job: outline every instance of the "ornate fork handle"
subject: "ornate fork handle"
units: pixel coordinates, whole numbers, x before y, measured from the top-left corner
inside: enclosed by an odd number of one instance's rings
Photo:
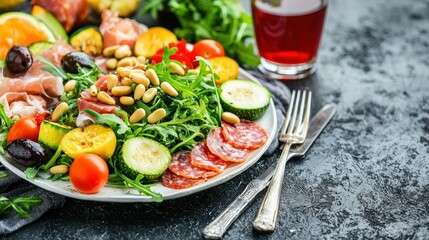
[[[264,180],[255,179],[249,183],[245,189],[225,210],[203,230],[203,234],[206,239],[217,239],[221,238],[224,233],[229,227],[246,208],[251,201],[264,189],[266,188],[269,183],[268,179]]]

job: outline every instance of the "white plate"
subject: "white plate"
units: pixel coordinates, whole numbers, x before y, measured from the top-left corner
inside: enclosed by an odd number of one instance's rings
[[[55,181],[47,180],[50,174],[44,173],[40,173],[36,179],[32,180],[27,179],[23,172],[25,168],[10,160],[0,155],[0,162],[18,176],[42,188],[64,196],[78,199],[95,201],[116,202],[153,202],[152,198],[147,196],[141,195],[134,189],[110,187],[106,186],[99,192],[95,194],[83,194],[76,191],[70,182],[62,181]],[[220,174],[210,179],[203,183],[190,188],[177,190],[164,187],[160,181],[150,189],[161,194],[162,194],[165,200],[173,199],[189,195],[207,189],[225,182],[241,173],[251,166],[261,157],[273,140],[275,134],[277,122],[276,117],[276,113],[272,99],[269,106],[263,117],[257,121],[266,131],[269,135],[268,140],[265,145],[251,153],[248,160],[245,162],[226,169]],[[254,77],[240,68],[240,73],[239,78],[257,81]]]

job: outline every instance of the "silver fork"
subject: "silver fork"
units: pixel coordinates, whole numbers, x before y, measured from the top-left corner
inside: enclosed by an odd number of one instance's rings
[[[290,104],[286,116],[286,118],[281,130],[279,140],[284,143],[282,154],[277,161],[277,165],[271,182],[254,221],[253,222],[253,226],[255,230],[267,232],[274,231],[277,220],[281,192],[285,167],[289,150],[292,145],[297,144],[302,144],[306,137],[310,118],[311,98],[312,92],[303,91],[302,96],[300,89],[296,94],[295,90],[292,93]]]

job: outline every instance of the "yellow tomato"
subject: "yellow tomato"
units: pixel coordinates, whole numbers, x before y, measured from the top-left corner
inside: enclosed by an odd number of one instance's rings
[[[235,79],[238,77],[239,71],[239,66],[237,62],[233,59],[225,56],[223,57],[217,57],[208,59],[212,66],[214,73],[215,73],[221,78],[216,80],[216,84],[220,84],[226,81],[226,80]]]
[[[116,136],[112,129],[108,127],[94,124],[81,128],[77,128],[65,134],[62,139],[60,144],[65,154],[70,157],[74,159],[78,157],[83,154],[88,153],[95,154],[101,157],[106,160],[110,158],[113,154],[115,150],[117,142]]]
[[[145,33],[141,34],[137,40],[134,47],[134,51],[136,56],[144,56],[147,58],[152,58],[153,56],[158,50],[172,42],[178,42],[177,38],[174,33],[162,27],[153,27],[148,29]]]

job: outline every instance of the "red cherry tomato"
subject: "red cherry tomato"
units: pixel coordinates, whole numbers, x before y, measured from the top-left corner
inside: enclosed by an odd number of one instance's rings
[[[223,46],[218,42],[214,40],[208,39],[204,39],[206,40],[201,40],[195,43],[193,50],[196,56],[201,56],[206,59],[211,58],[225,56],[225,52]]]
[[[107,164],[104,159],[94,154],[82,154],[73,161],[70,167],[69,174],[70,180],[76,190],[82,193],[88,194],[97,193],[100,189],[104,187],[108,180],[109,173]]]
[[[24,138],[27,139],[37,142],[40,128],[39,126],[35,120],[31,118],[22,118],[15,122],[15,123],[11,128],[9,131],[7,141],[8,143],[16,139]]]

